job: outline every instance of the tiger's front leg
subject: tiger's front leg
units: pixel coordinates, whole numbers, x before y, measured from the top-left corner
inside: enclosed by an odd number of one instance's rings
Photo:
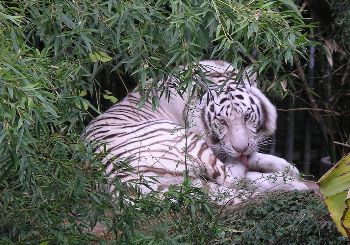
[[[254,187],[255,188],[255,192],[260,193],[279,190],[297,190],[301,191],[309,189],[306,184],[301,181],[295,177],[286,175],[284,172],[264,173],[249,171],[246,175],[246,179],[249,180]]]
[[[196,141],[196,147],[191,147],[190,154],[193,158],[197,159],[200,161],[195,161],[197,166],[197,170],[200,170],[197,174],[208,179],[228,188],[234,188],[238,181],[244,179],[248,169],[245,165],[238,161],[229,158],[228,162],[223,162],[218,158],[214,152],[203,140]],[[193,171],[198,172],[194,168]]]
[[[251,155],[248,160],[248,166],[250,170],[266,173],[283,172],[290,176],[296,177],[300,177],[300,173],[296,167],[286,161],[285,159],[268,154],[265,154],[256,152]]]
[[[308,190],[308,187],[299,179],[300,175],[299,171],[296,167],[289,163],[284,159],[272,155],[260,153],[255,153],[250,156],[248,160],[248,164],[249,170],[246,175],[246,179],[252,182],[256,189],[256,191],[262,193],[262,192],[280,190]]]

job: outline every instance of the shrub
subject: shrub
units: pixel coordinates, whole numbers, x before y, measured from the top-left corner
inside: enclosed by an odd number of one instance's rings
[[[247,203],[231,208],[224,209],[221,225],[225,227],[225,233],[227,244],[320,244],[346,244],[346,241],[337,230],[335,225],[328,214],[327,209],[320,197],[314,195],[309,192],[302,193],[294,192],[282,192],[278,193],[270,194]],[[221,241],[217,244],[226,244]]]
[[[53,242],[63,244],[74,244],[89,240],[89,234],[81,231],[93,224],[110,204],[105,194],[96,189],[96,182],[104,183],[103,172],[97,157],[85,148],[79,138],[86,106],[90,103],[78,95],[84,85],[83,81],[79,79],[80,69],[79,64],[66,59],[52,64],[48,49],[36,50],[30,47],[26,42],[19,16],[11,16],[2,8],[1,18],[0,47],[2,51],[0,55],[0,96],[1,100],[0,113],[1,117],[0,124],[0,223],[1,243]]]

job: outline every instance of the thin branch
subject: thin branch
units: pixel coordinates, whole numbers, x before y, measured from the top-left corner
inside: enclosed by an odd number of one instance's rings
[[[130,92],[127,87],[125,82],[119,73],[118,71],[117,74],[124,87],[127,92],[127,95],[131,94],[130,93]]]
[[[350,148],[350,145],[348,144],[343,143],[335,141],[333,141],[333,143],[339,145]]]
[[[336,112],[336,111],[321,109],[315,108],[317,109],[313,108],[293,108],[291,109],[278,109],[276,110],[285,112],[292,111],[311,111],[309,110],[315,111],[319,111],[327,113],[331,113],[331,114],[339,116],[343,114],[343,113]]]
[[[317,112],[318,108],[316,101],[313,96],[313,93],[308,83],[302,68],[299,58],[296,56],[294,56],[294,60],[296,65],[298,76],[302,82],[307,96],[310,103],[311,103],[312,109],[313,111]],[[315,113],[315,116],[318,121],[320,118],[319,113]]]

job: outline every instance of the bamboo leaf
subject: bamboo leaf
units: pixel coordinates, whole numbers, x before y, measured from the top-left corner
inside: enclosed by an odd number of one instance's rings
[[[112,101],[110,102],[115,103],[119,100],[117,98],[111,95],[105,94],[103,94],[103,98],[105,98],[107,100]]]
[[[341,224],[344,229],[346,232],[348,239],[350,236],[350,189],[348,189],[348,191],[345,203],[346,203],[346,207],[343,214],[341,218]]]

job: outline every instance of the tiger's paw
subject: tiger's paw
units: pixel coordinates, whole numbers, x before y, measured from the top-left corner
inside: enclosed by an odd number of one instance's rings
[[[273,158],[271,158],[271,164],[270,168],[272,170],[269,172],[282,172],[289,176],[293,177],[298,178],[300,177],[300,173],[298,169],[293,165],[282,158],[273,156]]]
[[[302,191],[310,190],[310,188],[304,183],[300,181],[295,181],[295,184],[294,182],[293,187],[295,190]]]
[[[225,163],[225,167],[226,177],[224,185],[225,187],[232,188],[232,186],[236,185],[240,180],[244,179],[246,174],[248,170],[247,166],[237,161],[229,163]]]
[[[286,174],[285,172],[266,173],[252,172],[248,172],[247,174],[247,178],[256,189],[256,191],[261,192],[269,191],[284,190],[288,190],[303,191],[311,189],[307,186],[307,185],[297,178]]]
[[[298,169],[293,165],[289,163],[283,159],[281,159],[285,161],[284,168],[281,170],[284,172],[289,176],[295,177],[298,178],[300,177],[300,173]]]

